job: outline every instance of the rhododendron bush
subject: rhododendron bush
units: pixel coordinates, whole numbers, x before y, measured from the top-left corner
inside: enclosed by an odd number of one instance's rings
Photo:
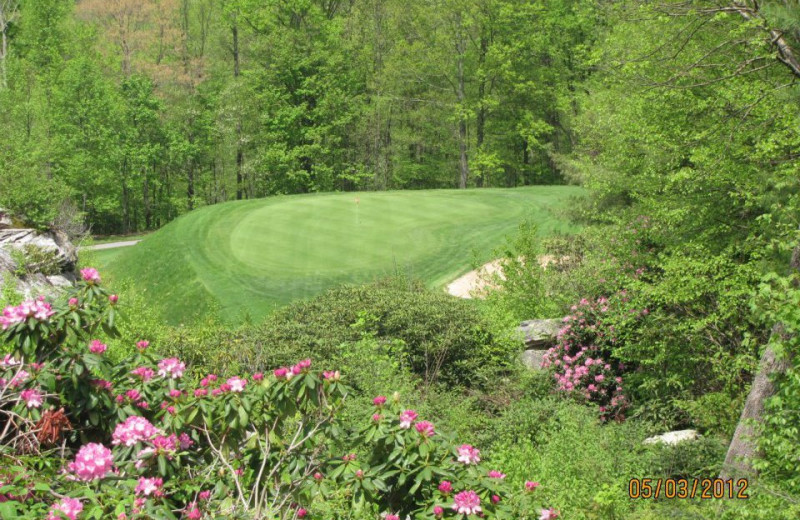
[[[399,396],[374,398],[374,408],[364,411],[364,427],[350,432],[337,419],[349,390],[338,371],[315,366],[310,358],[268,371],[243,374],[208,374],[194,379],[185,363],[176,357],[160,358],[148,341],[139,341],[126,358],[111,364],[103,337],[115,335],[119,298],[103,289],[98,271],[86,268],[77,287],[61,304],[35,300],[3,310],[1,342],[11,348],[0,364],[0,518],[255,518],[284,519],[313,517],[328,502],[337,504],[348,518],[354,511],[366,518],[461,518],[471,516],[495,518],[555,518],[556,512],[536,504],[535,481],[514,489],[499,468],[484,467],[479,448],[457,442],[413,410],[402,408]]]
[[[637,320],[648,314],[648,309],[635,310],[627,307],[628,298],[624,292],[610,299],[602,297],[592,301],[585,299],[571,307],[571,313],[563,319],[563,326],[559,331],[557,344],[546,352],[542,367],[551,369],[556,381],[557,389],[598,405],[603,420],[611,419],[622,420],[629,403],[623,387],[623,373],[625,366],[615,355],[615,347],[620,343],[619,338],[626,321]]]

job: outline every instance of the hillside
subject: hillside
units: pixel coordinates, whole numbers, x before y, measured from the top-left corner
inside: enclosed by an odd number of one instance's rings
[[[217,304],[224,319],[237,322],[247,313],[257,319],[286,303],[311,296],[340,283],[369,281],[386,274],[401,272],[421,279],[431,286],[440,286],[469,269],[476,262],[487,260],[524,218],[536,222],[542,234],[573,229],[557,215],[571,197],[581,194],[579,188],[560,186],[508,189],[415,191],[300,195],[227,203],[203,208],[182,217],[133,247],[94,253],[98,261],[114,280],[129,279],[135,287],[158,297],[153,303],[163,307],[166,319],[181,323]]]

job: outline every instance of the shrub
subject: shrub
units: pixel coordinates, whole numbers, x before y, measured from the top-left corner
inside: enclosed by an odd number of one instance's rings
[[[506,369],[520,346],[496,340],[489,325],[478,310],[468,302],[425,288],[421,283],[403,278],[392,278],[361,286],[345,286],[331,290],[312,300],[293,304],[277,312],[252,331],[247,342],[252,345],[246,362],[251,366],[267,366],[283,363],[297,352],[305,352],[317,359],[334,360],[339,357],[342,343],[358,341],[365,330],[381,340],[399,340],[393,351],[416,374],[422,378],[426,386],[438,381],[447,384],[482,386],[492,380],[496,371]],[[361,319],[362,327],[352,327]]]
[[[0,477],[0,511],[4,518],[109,518],[174,518],[176,513],[195,519],[207,517],[290,519],[307,517],[312,502],[350,503],[351,510],[378,511],[390,515],[423,514],[450,518],[474,513],[496,518],[555,517],[556,512],[533,507],[535,485],[509,487],[500,471],[480,465],[480,450],[457,442],[414,411],[402,407],[398,398],[376,398],[363,414],[372,416],[359,431],[347,432],[338,419],[350,389],[342,383],[339,370],[313,370],[310,358],[269,372],[238,375],[207,374],[196,386],[188,376],[186,364],[176,357],[157,358],[147,341],[140,341],[130,355],[112,364],[107,345],[96,339],[99,329],[115,335],[118,298],[102,289],[96,269],[83,269],[83,281],[66,302],[53,305],[40,299],[5,308],[1,320],[4,341],[13,347],[0,366],[0,414],[4,428],[0,437],[0,449],[9,463]]]

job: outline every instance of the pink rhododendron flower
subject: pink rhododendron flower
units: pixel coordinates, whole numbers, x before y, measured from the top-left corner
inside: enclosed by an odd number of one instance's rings
[[[82,512],[83,508],[82,502],[79,499],[65,498],[59,502],[51,506],[47,520],[60,520],[62,517],[58,514],[59,512],[71,520],[76,520],[78,515]]]
[[[158,374],[165,377],[170,377],[174,379],[180,378],[182,376],[186,365],[177,358],[167,358],[159,362],[158,367]]]
[[[252,377],[254,381],[259,381],[263,380],[264,376],[263,373],[259,372],[258,372],[254,374],[253,373]]]
[[[191,447],[194,443],[194,442],[187,433],[183,432],[178,436],[179,444],[181,450],[185,450]]]
[[[211,495],[211,491],[209,490],[204,490],[199,493],[198,497],[200,500],[205,501],[209,500]]]
[[[288,372],[288,368],[281,368],[275,369],[273,372],[274,376],[278,379],[282,379],[286,378]]]
[[[126,446],[132,446],[139,442],[147,441],[160,434],[159,430],[149,422],[146,418],[138,416],[131,416],[121,423],[117,425],[112,436],[112,444],[117,445],[122,444]]]
[[[318,481],[322,480],[324,478],[322,474],[323,473],[317,472],[315,474],[314,472],[313,478]]]
[[[11,354],[6,354],[0,363],[0,367],[5,369],[21,364],[21,361],[17,361]]]
[[[417,412],[413,410],[404,410],[400,415],[399,419],[400,423],[399,425],[401,429],[409,429],[414,421],[418,416]]]
[[[139,477],[137,486],[135,488],[135,494],[138,496],[151,496],[159,497],[163,495],[162,487],[163,485],[163,478],[153,478]]]
[[[79,302],[78,299],[73,297],[68,300],[68,305],[71,307],[75,307],[77,306]]]
[[[355,471],[355,477],[358,479],[362,479],[364,475],[363,470],[359,469]]]
[[[134,404],[138,407],[142,409],[149,409],[149,403],[146,401],[140,401]]]
[[[111,294],[108,299],[111,305],[113,305],[117,303],[119,298],[118,295],[114,294]]]
[[[526,491],[532,492],[533,491],[538,487],[541,485],[537,482],[533,481],[526,481],[525,483],[525,487]]]
[[[497,495],[492,495],[491,500],[493,504],[496,504],[500,502],[501,500],[501,498]]]
[[[452,492],[453,488],[451,482],[447,481],[442,481],[438,487],[439,491],[443,493],[444,494],[449,494]]]
[[[82,446],[76,455],[75,460],[68,465],[68,470],[76,476],[79,480],[88,481],[95,480],[104,477],[107,473],[111,471],[113,463],[113,456],[111,451],[101,444],[95,443],[89,443]]]
[[[435,435],[435,431],[434,426],[431,422],[427,421],[419,421],[415,426],[416,430],[424,437],[430,437]]]
[[[28,379],[30,374],[24,370],[19,370],[11,379],[8,384],[12,388],[16,388],[22,385]]]
[[[304,518],[306,517],[308,513],[307,510],[301,507],[300,509],[299,507],[296,513],[296,514],[298,518]]]
[[[143,382],[147,382],[153,378],[155,374],[154,370],[150,368],[145,366],[141,366],[131,371],[131,374],[137,376],[141,378]]]
[[[20,396],[25,402],[27,408],[38,408],[43,404],[42,394],[36,389],[26,389],[21,392]]]
[[[311,359],[306,359],[299,362],[291,368],[291,373],[295,375],[299,375],[301,373],[308,371],[311,365]]]
[[[539,520],[552,520],[558,518],[559,514],[560,513],[552,508],[548,508],[550,509],[543,509],[541,510],[541,514],[539,518]]]
[[[380,422],[383,417],[381,414],[376,413],[372,415],[372,421],[375,422]]]
[[[506,475],[496,470],[492,470],[488,472],[488,476],[489,478],[500,479],[505,479]]]
[[[90,352],[96,354],[102,354],[107,350],[107,346],[98,340],[92,340],[89,347]]]
[[[50,304],[41,299],[25,301],[17,306],[9,306],[5,308],[0,316],[0,327],[4,330],[18,323],[24,322],[29,318],[34,318],[39,321],[47,321],[54,313]]]
[[[436,505],[438,506],[434,506],[433,511],[434,514],[437,518],[442,516],[444,512],[444,509],[440,506]]]
[[[107,380],[101,379],[93,379],[89,382],[98,389],[109,391],[113,390],[113,386],[111,382]]]
[[[336,381],[340,380],[341,376],[340,372],[338,370],[336,371],[324,371],[323,374],[323,379],[332,381]]]
[[[480,460],[480,451],[472,446],[468,444],[462,444],[458,449],[458,461],[467,464],[477,464]]]
[[[392,513],[385,515],[385,520],[399,520],[399,516],[395,514],[390,514]]]
[[[226,384],[228,385],[231,392],[240,393],[244,390],[247,384],[247,380],[239,377],[232,377],[227,380]]]
[[[464,514],[468,515],[481,513],[482,511],[480,504],[480,497],[473,491],[462,491],[454,496],[454,502],[452,509],[459,514]]]
[[[171,390],[170,390],[168,394],[171,398],[175,399],[179,398],[182,394],[181,390],[173,389]]]
[[[383,406],[386,402],[387,398],[384,396],[378,396],[373,399],[373,401],[374,405],[379,406]]]
[[[149,346],[149,342],[145,340],[143,340],[136,343],[136,346],[138,350],[142,351],[146,350]]]
[[[140,399],[141,395],[138,390],[134,389],[131,389],[125,392],[125,394],[126,398],[132,401],[136,401]]]
[[[186,507],[184,511],[184,518],[192,520],[200,520],[202,517],[202,513],[197,507],[196,502],[190,502]]]
[[[101,278],[98,272],[95,268],[85,268],[80,270],[81,275],[83,280],[91,284],[99,283],[101,282]]]
[[[197,388],[194,392],[194,396],[197,397],[201,397],[206,396],[208,392],[206,389],[202,388],[198,389]]]

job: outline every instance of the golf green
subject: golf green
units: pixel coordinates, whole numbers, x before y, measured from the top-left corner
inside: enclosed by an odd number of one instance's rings
[[[256,319],[293,300],[310,297],[332,286],[347,282],[367,282],[387,274],[401,273],[420,278],[432,287],[440,286],[468,270],[477,262],[487,261],[524,218],[537,223],[541,234],[572,231],[559,213],[581,189],[561,185],[507,189],[453,190],[342,193],[284,196],[219,204],[195,210],[147,237],[136,246],[93,253],[113,281],[127,279],[163,310],[170,322],[184,322],[215,307],[227,321],[240,321],[246,313]]]

